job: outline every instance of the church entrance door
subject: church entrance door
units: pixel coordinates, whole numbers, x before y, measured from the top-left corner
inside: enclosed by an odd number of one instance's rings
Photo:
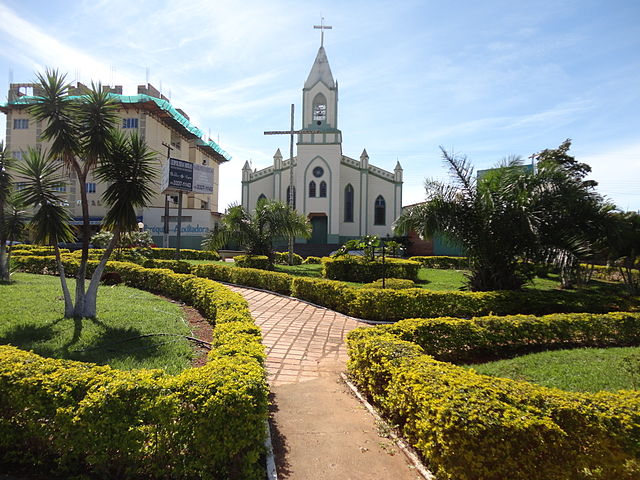
[[[308,243],[313,244],[327,244],[328,220],[326,215],[312,214],[310,220],[312,228],[312,235],[308,242]]]

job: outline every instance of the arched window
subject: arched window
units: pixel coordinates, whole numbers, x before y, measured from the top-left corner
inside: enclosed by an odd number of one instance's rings
[[[318,125],[320,125],[326,121],[327,111],[327,102],[325,97],[322,93],[318,93],[315,97],[313,101],[313,122]]]
[[[383,197],[380,194],[375,201],[374,210],[374,225],[385,225],[386,209],[386,203]]]
[[[316,197],[316,185],[315,181],[311,181],[309,184],[309,197]]]
[[[320,183],[319,190],[319,197],[324,198],[327,196],[327,185],[325,181],[323,181]]]
[[[354,190],[351,184],[349,184],[345,187],[344,198],[344,222],[354,222]]]
[[[264,194],[260,194],[257,200],[257,204],[258,203],[263,200],[266,200],[267,198]]]
[[[292,206],[295,211],[296,207],[296,190],[295,186],[293,186],[293,190],[291,192],[291,186],[287,186],[287,205],[292,205]]]

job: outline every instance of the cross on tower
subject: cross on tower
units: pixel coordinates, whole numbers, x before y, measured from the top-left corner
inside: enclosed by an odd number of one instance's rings
[[[323,46],[324,32],[325,29],[332,29],[332,26],[328,26],[324,25],[324,17],[321,17],[321,24],[319,25],[314,25],[313,29],[320,29],[321,31],[321,47]]]

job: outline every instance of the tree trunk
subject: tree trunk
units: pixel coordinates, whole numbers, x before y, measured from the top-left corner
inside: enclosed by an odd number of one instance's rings
[[[120,231],[117,227],[113,232],[113,236],[98,265],[92,275],[90,283],[85,295],[84,308],[82,314],[83,317],[91,318],[95,318],[97,314],[97,307],[96,309],[98,287],[103,273],[110,256],[114,249],[119,239]]]
[[[62,262],[59,248],[56,243],[54,246],[56,261],[60,278],[63,294],[65,306],[64,311],[64,317],[68,318],[72,317],[74,312],[74,308],[73,304],[67,284],[66,279],[64,267]]]
[[[74,317],[82,317],[85,309],[85,282],[87,270],[88,252],[90,230],[89,211],[86,188],[86,180],[88,172],[83,170],[78,164],[74,164],[74,169],[77,175],[80,188],[80,192],[83,220],[83,229],[82,254],[79,269],[76,278],[76,289],[74,313]]]
[[[0,246],[0,281],[5,282],[10,282],[9,269],[9,258],[5,242],[3,240]]]

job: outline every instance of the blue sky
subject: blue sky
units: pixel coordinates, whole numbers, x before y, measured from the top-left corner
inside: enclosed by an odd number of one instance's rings
[[[373,164],[391,170],[398,159],[405,170],[404,205],[422,201],[426,177],[447,179],[438,146],[467,155],[478,169],[489,168],[511,154],[526,157],[545,148],[556,148],[566,137],[573,140],[572,154],[593,167],[592,178],[600,182],[599,190],[624,210],[640,210],[640,4],[637,0],[579,1],[343,1],[306,2],[280,1],[97,1],[51,2],[0,0],[0,91],[5,102],[10,76],[14,82],[30,81],[47,65],[68,72],[69,79],[123,85],[125,94],[134,92],[147,78],[166,95],[233,157],[221,170],[220,208],[240,198],[241,167],[247,159],[256,169],[270,165],[276,148],[288,153],[287,137],[264,137],[263,131],[288,128],[290,103],[296,103],[296,126],[300,126],[301,90],[319,47],[319,32],[313,29],[322,15],[333,28],[325,34],[325,46],[334,77],[339,81],[339,127],[343,133],[343,154],[357,158],[365,147]],[[4,118],[0,130],[4,138]]]

